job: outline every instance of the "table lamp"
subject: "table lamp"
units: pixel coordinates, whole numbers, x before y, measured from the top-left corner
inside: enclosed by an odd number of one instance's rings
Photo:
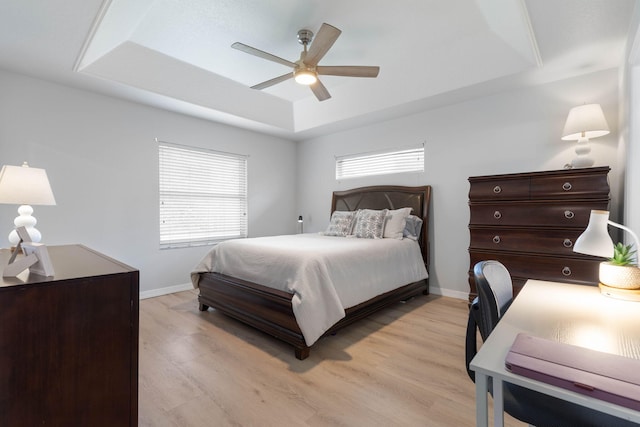
[[[589,143],[589,139],[606,135],[610,133],[609,128],[601,107],[599,104],[588,104],[572,108],[569,113],[564,127],[561,139],[567,141],[578,141],[575,150],[577,157],[572,160],[571,167],[588,167],[594,165],[594,159],[589,156],[591,149]]]
[[[577,239],[573,248],[574,252],[603,257],[612,258],[614,254],[614,244],[608,233],[607,225],[611,225],[628,232],[633,237],[636,250],[639,246],[637,235],[629,228],[609,220],[609,211],[597,210],[592,210],[587,228]],[[601,262],[599,270],[600,289],[602,293],[616,298],[640,301],[640,269],[635,265],[616,265],[610,262]],[[636,265],[638,260],[636,253]]]
[[[19,216],[15,218],[14,223],[16,227],[25,227],[29,235],[32,242],[39,242],[41,239],[41,234],[35,227],[37,221],[35,217],[31,216],[33,209],[30,205],[55,205],[56,203],[45,169],[33,168],[28,166],[27,161],[21,166],[4,165],[0,173],[0,203],[7,204],[17,204],[21,206],[18,209]],[[20,238],[14,229],[9,235],[9,240],[14,247],[20,240]]]

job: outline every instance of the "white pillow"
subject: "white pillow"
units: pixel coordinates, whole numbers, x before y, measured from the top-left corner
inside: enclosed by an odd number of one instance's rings
[[[403,231],[405,227],[406,223],[406,219],[410,214],[413,208],[408,207],[395,210],[389,210],[387,215],[386,222],[384,230],[384,238],[403,239]]]

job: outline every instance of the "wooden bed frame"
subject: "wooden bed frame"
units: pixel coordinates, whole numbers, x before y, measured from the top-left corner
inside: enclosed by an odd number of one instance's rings
[[[199,284],[199,309],[204,312],[210,307],[250,325],[294,346],[296,358],[301,360],[307,358],[310,352],[295,318],[292,308],[292,294],[218,273],[201,273]],[[431,186],[408,187],[400,186],[373,186],[333,192],[331,212],[336,210],[379,209],[396,209],[404,207],[413,207],[413,214],[424,219],[419,242],[425,266],[429,269],[429,210],[431,194]],[[409,284],[371,299],[356,306],[346,309],[346,316],[330,328],[324,335],[330,334],[386,306],[417,295],[429,293],[428,278],[421,281]]]

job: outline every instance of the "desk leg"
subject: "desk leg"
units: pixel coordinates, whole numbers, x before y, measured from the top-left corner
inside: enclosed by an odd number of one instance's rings
[[[494,420],[494,427],[504,427],[504,409],[503,386],[503,381],[497,378],[493,378],[493,398]]]
[[[476,371],[475,375],[476,395],[476,427],[488,427],[488,380],[487,376],[481,373]]]

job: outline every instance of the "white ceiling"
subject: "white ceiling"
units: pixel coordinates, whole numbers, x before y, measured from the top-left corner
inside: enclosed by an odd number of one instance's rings
[[[0,68],[204,118],[295,139],[300,139],[446,104],[515,85],[548,82],[619,66],[622,62],[629,25],[636,0],[400,0],[393,2],[378,0],[356,0],[329,2],[322,0],[19,0],[0,3]],[[333,98],[319,103],[309,89],[289,80],[259,92],[248,87],[288,72],[289,68],[230,48],[236,40],[294,62],[302,49],[295,36],[302,27],[316,32],[324,21],[342,30],[341,35],[319,65],[380,65],[380,74],[376,79],[323,76],[322,80]]]

